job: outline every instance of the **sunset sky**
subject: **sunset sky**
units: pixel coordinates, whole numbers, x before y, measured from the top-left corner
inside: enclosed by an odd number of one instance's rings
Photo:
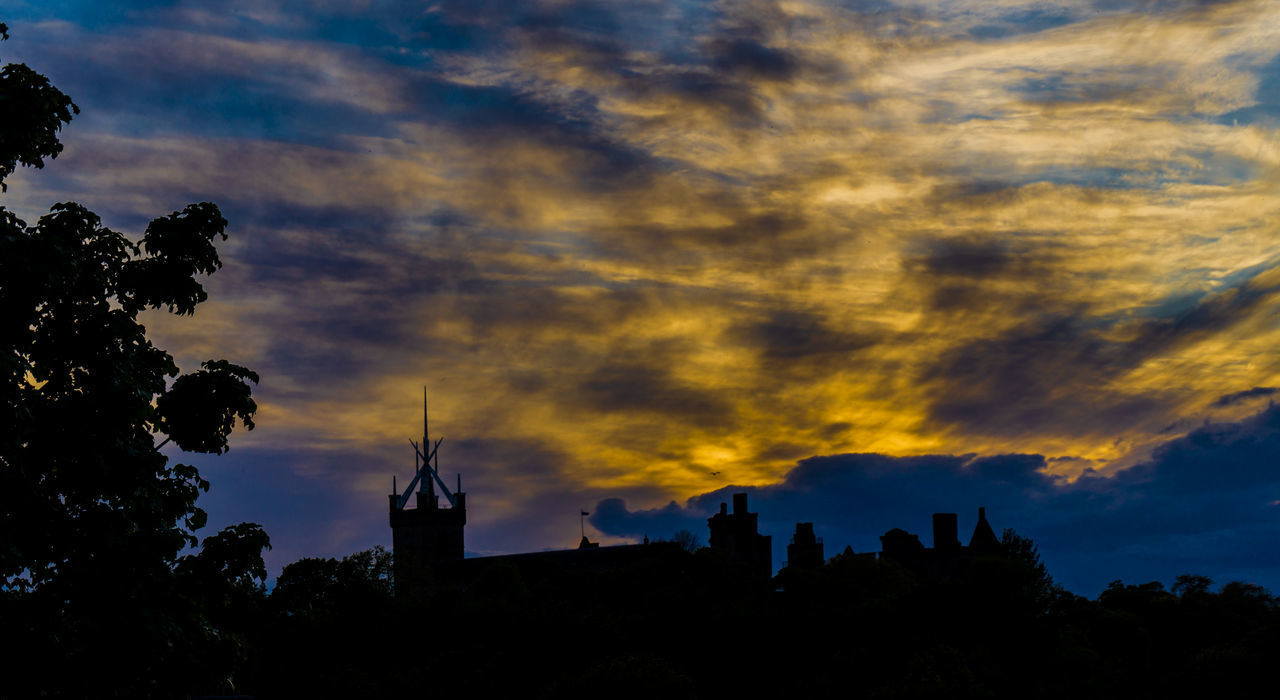
[[[993,525],[1034,537],[1053,573],[1076,592],[1094,596],[1110,579],[1165,581],[1187,571],[1280,587],[1280,409],[1269,408],[1280,379],[1280,9],[1276,0],[1001,0],[732,2],[573,0],[71,2],[0,0],[12,39],[0,45],[0,63],[25,62],[71,96],[82,112],[61,134],[66,151],[43,169],[15,172],[2,202],[32,223],[56,201],[77,200],[134,237],[153,219],[196,201],[215,201],[230,222],[221,271],[205,283],[211,298],[191,317],[147,314],[149,335],[187,370],[220,357],[260,372],[258,429],[236,434],[226,456],[187,456],[214,485],[202,502],[214,525],[259,521],[272,536],[271,571],[303,556],[336,556],[390,542],[386,495],[411,477],[425,383],[443,474],[461,473],[469,501],[468,551],[478,555],[574,546],[580,509],[591,511],[592,538],[615,543],[705,529],[705,517],[737,487],[750,487],[778,564],[795,521],[814,521],[828,553],[877,550],[882,532],[901,526],[929,541],[929,512],[957,511],[965,535],[984,504]]]

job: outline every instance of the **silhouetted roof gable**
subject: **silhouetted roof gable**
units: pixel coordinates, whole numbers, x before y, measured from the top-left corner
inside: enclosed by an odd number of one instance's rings
[[[980,551],[996,551],[1000,549],[1001,545],[999,538],[997,538],[992,528],[986,519],[984,507],[980,507],[978,521],[969,543],[970,549]]]

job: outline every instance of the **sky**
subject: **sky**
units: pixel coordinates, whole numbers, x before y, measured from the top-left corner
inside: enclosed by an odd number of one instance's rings
[[[32,222],[54,202],[77,200],[129,235],[193,201],[215,201],[231,224],[208,300],[191,318],[147,313],[148,334],[186,369],[219,357],[259,371],[257,429],[236,434],[225,456],[181,455],[214,484],[202,501],[213,525],[259,521],[272,536],[271,572],[303,556],[336,556],[390,542],[386,494],[411,477],[426,385],[443,475],[461,474],[468,501],[467,549],[473,556],[574,546],[583,509],[592,538],[614,544],[690,530],[705,537],[705,519],[730,492],[749,491],[779,563],[795,521],[812,521],[831,553],[878,550],[878,535],[901,526],[929,541],[929,513],[957,512],[966,531],[983,505],[993,526],[1032,537],[1058,580],[1089,596],[1114,579],[1166,582],[1186,571],[1280,587],[1280,367],[1280,4],[1270,0],[1003,0],[730,2],[581,0],[390,2],[0,0],[12,39],[0,45],[0,63],[24,62],[47,76],[80,106],[57,159],[10,176],[3,204]]]

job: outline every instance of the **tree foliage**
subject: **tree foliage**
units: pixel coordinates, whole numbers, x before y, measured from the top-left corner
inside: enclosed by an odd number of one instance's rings
[[[680,529],[673,536],[672,541],[679,545],[682,550],[693,553],[702,548],[702,542],[698,535],[687,529]]]
[[[200,255],[143,255],[125,236],[102,226],[98,217],[80,205],[61,203],[30,227],[7,211],[0,220],[0,321],[4,328],[5,410],[14,417],[0,429],[0,510],[8,525],[0,536],[0,581],[7,585],[40,586],[90,564],[91,553],[116,549],[143,536],[162,561],[171,561],[205,519],[194,501],[208,485],[191,465],[173,464],[156,448],[156,435],[164,435],[186,451],[222,453],[237,417],[249,429],[256,409],[248,388],[258,375],[223,360],[208,360],[197,373],[180,376],[171,355],[151,344],[137,317],[141,308],[166,306],[189,314],[205,293],[191,277],[219,261],[211,246]],[[206,202],[165,218],[185,228],[187,237],[203,242],[222,229],[222,218],[206,216],[217,208]],[[183,269],[191,285],[174,284]]]
[[[4,180],[20,165],[38,168],[43,167],[44,158],[56,158],[63,148],[57,135],[63,125],[70,122],[73,114],[78,114],[79,110],[69,97],[51,85],[47,78],[22,64],[9,64],[0,69],[0,177],[0,191],[8,191]],[[0,22],[0,40],[8,39],[8,27]]]
[[[1032,539],[1021,535],[1011,528],[1007,528],[1002,532],[1001,545],[1006,557],[1025,566],[1031,577],[1030,586],[1035,597],[1042,602],[1047,603],[1061,591],[1041,559],[1038,548]]]
[[[150,342],[138,314],[150,308],[188,316],[208,297],[199,279],[222,267],[214,242],[226,238],[226,223],[216,206],[205,201],[153,220],[138,243],[104,226],[97,215],[76,203],[57,203],[32,226],[0,206],[0,403],[0,610],[23,635],[8,631],[4,658],[33,675],[7,680],[0,697],[29,694],[165,696],[208,671],[207,659],[235,656],[217,622],[230,599],[262,594],[264,531],[245,523],[206,539],[201,552],[182,556],[208,518],[195,501],[209,486],[194,466],[172,462],[158,449],[169,441],[184,451],[222,453],[237,421],[251,430],[256,407],[250,393],[257,374],[224,360],[209,360],[195,373],[181,375],[171,355]],[[78,108],[43,76],[20,64],[0,69],[0,186],[18,164],[37,167],[63,150],[56,134]],[[54,660],[81,668],[76,675],[38,673]]]
[[[279,610],[290,615],[329,610],[356,604],[386,604],[391,600],[393,566],[390,552],[379,545],[374,548],[349,555],[339,560],[331,558],[304,558],[286,566],[277,580],[272,595],[272,601]]]

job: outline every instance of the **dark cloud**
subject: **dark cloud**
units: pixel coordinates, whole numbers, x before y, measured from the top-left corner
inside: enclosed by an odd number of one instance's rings
[[[637,75],[636,69],[641,67],[632,59],[624,41],[620,37],[580,32],[559,24],[541,22],[521,27],[520,36],[525,45],[540,53],[550,54],[577,67],[589,69],[594,73],[630,77]]]
[[[687,46],[696,42],[697,33],[719,11],[696,8],[672,8],[674,13],[656,13],[619,3],[597,2],[571,2],[554,4],[482,3],[479,8],[449,2],[436,4],[437,11],[423,27],[428,45],[440,45],[449,28],[460,27],[462,37],[473,37],[481,26],[490,43],[482,49],[487,51],[518,46],[543,58],[611,78],[629,98],[658,103],[665,101],[680,105],[669,118],[686,118],[688,112],[711,111],[717,118],[741,124],[756,124],[762,120],[764,104],[750,80],[759,77],[781,79],[792,76],[797,62],[786,52],[764,46],[747,35],[725,35],[707,42],[709,49],[700,55]],[[479,38],[466,38],[464,48],[475,53]],[[578,109],[589,112],[595,105],[589,101],[578,104]]]
[[[855,354],[876,344],[877,338],[837,328],[817,314],[793,309],[780,309],[767,312],[760,320],[747,320],[734,325],[725,334],[729,342],[756,350],[769,364],[794,367],[795,363],[811,363],[825,367],[829,367],[851,362]]]
[[[647,290],[626,287],[602,290],[589,298],[552,287],[526,283],[516,283],[494,288],[489,293],[461,299],[457,312],[472,325],[472,336],[487,337],[503,332],[519,339],[554,331],[557,335],[567,334],[569,340],[577,336],[590,337],[612,324],[626,321],[645,314],[660,306],[664,298]]]
[[[1167,99],[1167,94],[1153,86],[1161,85],[1176,78],[1169,68],[1132,69],[1124,75],[1101,75],[1068,71],[1042,72],[1026,79],[1010,89],[1024,102],[1047,107],[1062,104],[1099,103],[1116,101],[1129,103],[1147,99]]]
[[[487,146],[498,152],[517,143],[533,142],[560,152],[559,161],[570,165],[569,174],[584,191],[605,191],[624,186],[635,187],[650,173],[663,169],[662,163],[644,151],[613,137],[593,100],[584,96],[574,100],[549,101],[523,87],[466,85],[435,77],[415,79],[406,89],[405,100],[414,107],[402,117],[431,126],[445,125],[459,132],[459,137],[487,140]],[[506,163],[498,159],[495,175],[503,175]]]
[[[53,32],[39,48],[41,65],[83,109],[76,124],[118,134],[140,137],[179,134],[188,136],[252,138],[342,148],[350,135],[394,136],[396,126],[381,114],[386,105],[380,103],[362,104],[351,95],[331,89],[333,81],[360,77],[375,82],[400,80],[401,71],[387,69],[355,46],[329,46],[323,51],[308,43],[273,42],[269,37],[258,45],[242,33],[200,34],[150,28],[143,24],[117,28],[109,38]],[[341,64],[351,75],[334,77],[326,68]],[[94,61],[84,61],[84,42],[94,44]]]
[[[968,29],[970,36],[981,39],[1000,39],[1057,28],[1080,20],[1083,15],[1082,11],[1071,8],[1049,6],[1025,9],[1021,8],[1001,14],[992,21]]]
[[[785,543],[796,522],[813,521],[832,555],[849,543],[857,551],[879,551],[878,535],[899,526],[929,539],[932,512],[959,512],[963,529],[973,527],[977,506],[986,506],[995,529],[1012,527],[1036,540],[1053,574],[1076,592],[1094,596],[1111,579],[1168,581],[1180,573],[1199,572],[1223,581],[1233,578],[1253,580],[1276,590],[1280,583],[1280,427],[1280,409],[1271,408],[1239,423],[1206,426],[1162,445],[1147,462],[1107,477],[1090,471],[1073,483],[1050,474],[1041,455],[891,457],[874,454],[835,455],[801,460],[780,483],[763,487],[727,487],[657,509],[632,511],[617,499],[601,502],[591,522],[602,531],[622,536],[687,529],[704,533],[705,519],[736,492],[749,492],[752,510],[759,512],[764,533],[773,535],[775,564],[782,564]]]
[[[961,206],[980,209],[1006,206],[1030,198],[1023,184],[998,180],[962,179],[934,186],[925,200],[940,212],[949,207]]]
[[[189,35],[179,32],[130,27],[117,39],[96,45],[94,62],[85,63],[75,41],[59,41],[42,48],[41,62],[86,112],[76,123],[141,137],[171,132],[208,138],[250,138],[349,150],[354,136],[398,138],[404,122],[417,122],[458,131],[460,138],[488,141],[494,150],[520,142],[533,142],[568,152],[564,161],[577,168],[573,174],[586,189],[600,191],[631,181],[657,166],[646,153],[612,137],[592,98],[584,94],[545,100],[525,83],[480,85],[449,79],[429,57],[410,64],[393,52],[396,62],[378,61],[375,47],[283,41],[247,42],[242,36]],[[445,41],[459,27],[480,31],[475,22],[451,19],[448,13],[431,13],[426,21],[435,25],[434,41]],[[732,88],[713,86],[703,95],[695,84],[689,98],[718,102],[729,97]],[[457,39],[472,51],[480,51],[478,36]],[[588,43],[599,53],[613,41],[605,38]],[[617,52],[595,59],[602,64],[619,58]]]
[[[1216,8],[1250,2],[1250,0],[1095,0],[1094,5],[1102,9],[1113,10],[1139,11],[1153,14],[1176,13],[1195,13],[1209,11]]]
[[[624,224],[611,231],[603,231],[594,243],[602,254],[669,266],[690,266],[694,268],[713,266],[744,270],[766,275],[775,274],[785,261],[808,258],[835,246],[826,236],[830,231],[821,232],[812,230],[809,218],[802,212],[787,209],[761,212],[750,212],[750,196],[718,190],[713,194],[703,195],[689,204],[693,209],[719,213],[730,219],[729,223],[717,225],[683,225],[679,223],[636,225]],[[635,219],[644,220],[639,210]],[[635,202],[642,206],[649,202]]]
[[[661,508],[638,511],[629,511],[623,498],[608,498],[598,502],[589,519],[593,526],[605,533],[624,536],[657,538],[667,537],[683,529],[696,533],[705,532],[707,514],[679,506],[674,500]]]
[[[363,381],[386,371],[407,354],[400,350],[394,350],[385,341],[389,339],[402,340],[407,330],[398,324],[387,323],[391,319],[373,318],[349,310],[345,313],[336,312],[329,318],[313,318],[312,322],[295,326],[295,330],[304,331],[295,335],[280,333],[271,339],[257,359],[255,369],[268,378],[261,386],[260,395],[269,400],[280,400],[287,396],[300,399],[313,397],[322,392],[330,394],[335,391],[357,389],[363,385]],[[359,333],[366,333],[367,343],[345,342],[339,345],[332,342],[333,338],[361,337]]]
[[[1176,315],[1140,318],[1092,316],[1086,308],[1073,311],[1048,308],[1037,313],[1034,304],[986,309],[988,313],[1008,313],[1025,319],[998,336],[973,340],[942,352],[923,377],[931,388],[930,417],[944,425],[959,426],[985,434],[1010,436],[1064,430],[1077,434],[1104,434],[1152,415],[1159,415],[1164,397],[1153,395],[1126,395],[1108,388],[1111,380],[1153,358],[1188,346],[1228,329],[1255,314],[1280,288],[1259,274],[1241,284],[1200,298]],[[1004,267],[1000,257],[964,253],[954,266],[963,269]],[[1043,300],[1051,306],[1055,302],[1043,288],[1031,287],[1026,293],[1025,302]],[[925,288],[946,289],[946,285],[935,279],[922,281]]]
[[[1008,233],[997,235],[970,232],[966,235],[923,238],[914,242],[901,263],[907,293],[918,293],[931,311],[945,316],[955,314],[992,315],[997,313],[1006,317],[1041,316],[1064,307],[1066,301],[1056,296],[1062,282],[1055,248],[1032,234]],[[1020,196],[1018,189],[991,183],[972,183],[972,187],[961,187],[932,193],[936,202],[962,203],[967,208],[1001,207]]]
[[[709,44],[708,52],[711,58],[711,65],[719,71],[733,75],[777,81],[788,81],[800,73],[801,61],[789,51],[767,46],[754,37],[740,36],[737,37],[718,37]]]
[[[1275,387],[1255,387],[1250,389],[1221,396],[1213,403],[1214,406],[1221,407],[1232,405],[1252,399],[1276,394],[1280,389]]]
[[[442,473],[464,472],[471,485],[465,490],[481,496],[495,485],[501,484],[503,490],[524,493],[540,491],[565,480],[565,469],[571,462],[569,457],[549,443],[527,438],[502,438],[491,436],[474,436],[446,440],[447,447],[441,447]]]
[[[220,208],[237,231],[246,221],[254,226],[253,235],[245,239],[252,249],[238,252],[251,264],[260,256],[271,255],[270,247],[280,244],[288,245],[288,241],[281,241],[275,232],[281,229],[304,230],[315,233],[316,238],[326,241],[342,238],[339,242],[351,247],[358,241],[366,242],[391,231],[403,223],[403,215],[372,203],[366,206],[346,206],[333,203],[320,202],[305,204],[287,201],[250,201],[234,198]]]
[[[960,425],[980,433],[1013,436],[1041,431],[1066,430],[1081,434],[1110,433],[1116,425],[1126,425],[1161,408],[1156,398],[1102,394],[1105,379],[1132,366],[1137,360],[1127,353],[1128,347],[1107,340],[1083,318],[1049,316],[1024,322],[1011,331],[994,338],[971,341],[942,353],[924,378],[934,393],[929,408],[931,418],[945,425]]]
[[[1256,271],[1254,276],[1244,280],[1239,284],[1207,297],[1200,303],[1172,318],[1157,318],[1138,323],[1135,340],[1128,345],[1143,358],[1199,340],[1226,329],[1250,316],[1266,303],[1272,300],[1280,289],[1280,279],[1273,272],[1276,268]]]
[[[410,38],[414,45],[430,51],[449,52],[465,52],[489,49],[502,40],[480,24],[482,17],[475,16],[467,17],[437,12],[428,14],[415,25]],[[483,10],[485,3],[464,3]]]
[[[312,227],[304,237],[294,233],[279,235],[260,229],[245,237],[246,244],[235,250],[236,274],[261,289],[275,293],[308,295],[323,287],[365,294],[375,313],[382,306],[412,303],[443,290],[453,291],[482,281],[482,275],[475,263],[466,256],[466,252],[445,246],[413,245],[395,241],[373,230],[346,230],[327,234]]]
[[[791,442],[772,443],[755,454],[754,460],[758,462],[771,462],[781,460],[794,460],[806,456],[812,455],[814,451],[810,445]]]
[[[733,414],[732,404],[707,387],[683,382],[663,366],[653,363],[663,358],[641,358],[612,360],[595,368],[577,384],[572,398],[584,408],[597,412],[612,413],[644,412],[690,422],[703,427],[729,427]]]
[[[835,441],[849,431],[853,427],[853,423],[843,422],[835,422],[824,425],[816,431],[816,436],[827,442]]]
[[[775,2],[757,0],[756,2],[722,5],[716,23],[708,29],[707,36],[701,43],[702,61],[718,73],[746,82],[789,82],[801,77],[811,80],[824,80],[843,73],[844,67],[827,57],[821,57],[796,47],[805,46],[805,42],[795,40],[805,36],[820,24],[822,20],[789,13]]]
[[[566,549],[576,546],[579,535],[578,513],[583,509],[589,510],[604,495],[597,489],[582,486],[574,470],[582,467],[550,442],[526,438],[508,438],[486,435],[452,439],[445,430],[445,441],[440,449],[440,471],[447,484],[453,489],[455,473],[462,473],[464,491],[468,494],[467,551],[478,554],[511,553],[536,550],[547,547]],[[655,488],[641,486],[626,490],[634,497],[651,499],[657,495]]]
[[[628,94],[635,99],[658,102],[670,98],[681,105],[668,118],[681,119],[696,117],[699,111],[707,111],[718,121],[741,128],[760,125],[764,120],[765,103],[754,86],[749,83],[733,80],[709,69],[674,67],[630,80],[626,86]]]
[[[920,259],[920,265],[926,274],[986,278],[1006,273],[1016,259],[1005,242],[988,238],[973,237],[962,239],[932,239],[925,245],[928,249]]]
[[[255,367],[268,379],[263,388],[266,395],[279,399],[279,386],[291,385],[306,393],[321,387],[350,387],[397,366],[407,366],[436,339],[424,340],[427,329],[420,324],[434,296],[487,289],[487,284],[474,263],[457,250],[389,240],[372,231],[312,227],[305,235],[261,229],[239,233],[247,242],[235,250],[235,264],[228,268],[231,274],[214,278],[214,299],[238,299],[249,289],[272,300],[269,306],[250,301],[242,319],[264,343]],[[288,382],[272,381],[287,376]]]

